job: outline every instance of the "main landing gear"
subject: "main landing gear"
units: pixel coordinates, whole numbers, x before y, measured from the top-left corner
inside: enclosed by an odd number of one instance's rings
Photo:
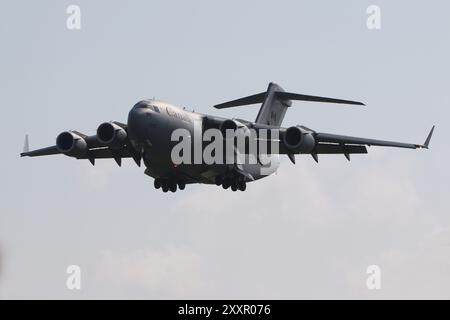
[[[246,182],[244,177],[240,176],[229,176],[223,177],[218,175],[215,180],[216,185],[221,186],[225,189],[230,189],[235,192],[236,190],[245,191],[246,189]],[[171,192],[175,192],[179,189],[180,190],[184,190],[186,185],[184,182],[177,181],[173,179],[161,178],[154,178],[154,185],[155,189],[162,189],[163,193]]]
[[[167,191],[176,192],[178,188],[180,190],[184,190],[185,188],[185,183],[183,182],[177,182],[174,180],[158,178],[155,178],[154,182],[154,186],[157,190],[161,188],[164,193],[169,192]]]
[[[220,186],[221,184],[224,190],[230,188],[234,192],[238,190],[243,191],[247,190],[246,189],[246,183],[245,178],[241,176],[237,176],[225,177],[217,176],[215,180],[216,185]]]

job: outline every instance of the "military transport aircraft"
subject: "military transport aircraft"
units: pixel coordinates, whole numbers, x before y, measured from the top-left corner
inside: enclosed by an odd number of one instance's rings
[[[342,154],[350,161],[350,154],[367,154],[366,146],[383,146],[415,149],[420,148],[428,148],[434,125],[423,144],[413,144],[354,137],[318,132],[300,125],[287,128],[281,127],[282,121],[293,100],[354,105],[365,105],[360,102],[285,92],[278,84],[270,83],[268,89],[264,92],[213,106],[218,109],[262,103],[255,122],[234,118],[230,119],[193,112],[153,99],[140,101],[129,111],[127,124],[114,121],[102,123],[97,129],[96,134],[89,136],[74,130],[62,132],[57,136],[55,145],[29,152],[27,135],[22,156],[39,156],[61,154],[78,159],[87,159],[94,165],[97,158],[112,158],[120,167],[122,158],[133,158],[139,167],[142,159],[146,167],[145,174],[153,177],[155,188],[173,192],[178,189],[183,190],[187,184],[197,183],[221,185],[225,189],[245,191],[246,183],[263,178],[275,172],[279,164],[279,154],[285,154],[295,164],[295,154],[310,154],[317,163],[319,154]],[[226,131],[245,132],[251,129],[257,131],[257,138],[263,140],[258,134],[262,130],[278,130],[278,137],[266,136],[266,141],[276,141],[279,150],[266,149],[266,154],[270,161],[263,163],[259,160],[255,163],[204,163],[173,163],[172,150],[177,142],[172,139],[173,132],[177,129],[184,129],[193,135],[197,124],[201,131],[215,129],[221,132],[224,140]],[[235,148],[234,152],[240,151]]]

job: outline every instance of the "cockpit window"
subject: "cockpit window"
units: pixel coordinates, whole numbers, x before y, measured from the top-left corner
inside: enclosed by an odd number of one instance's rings
[[[137,108],[147,108],[147,106],[148,106],[146,101],[142,101],[138,102],[135,106]]]
[[[144,108],[149,109],[155,112],[160,113],[160,111],[159,107],[149,104],[149,102],[144,100],[139,102],[135,105],[135,108]]]

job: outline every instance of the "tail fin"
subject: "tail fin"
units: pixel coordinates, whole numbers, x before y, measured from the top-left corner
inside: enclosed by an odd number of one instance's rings
[[[276,126],[280,126],[283,120],[288,107],[290,107],[292,103],[290,100],[285,100],[278,94],[285,93],[283,89],[278,85],[274,83],[269,83],[269,85],[265,95],[263,103],[256,118],[255,122],[257,123]]]
[[[291,104],[290,100],[283,99],[279,94],[285,93],[283,89],[275,83],[270,82],[267,91],[250,96],[230,101],[214,106],[214,107],[219,109],[252,104],[262,103],[262,105],[255,121],[257,123],[276,126],[280,126],[281,124],[287,109]]]
[[[263,103],[260,109],[255,122],[257,123],[276,126],[280,126],[285,115],[287,108],[291,106],[293,100],[330,103],[360,105],[364,105],[363,103],[354,101],[329,98],[314,96],[285,92],[277,83],[270,82],[267,91],[246,97],[216,105],[214,107],[219,109],[252,104]]]

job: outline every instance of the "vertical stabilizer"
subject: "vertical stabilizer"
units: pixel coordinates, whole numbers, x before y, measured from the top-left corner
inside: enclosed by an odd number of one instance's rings
[[[276,126],[281,126],[284,117],[288,107],[290,107],[292,102],[289,100],[283,100],[277,93],[285,91],[276,83],[270,82],[262,105],[255,121],[257,123]]]

